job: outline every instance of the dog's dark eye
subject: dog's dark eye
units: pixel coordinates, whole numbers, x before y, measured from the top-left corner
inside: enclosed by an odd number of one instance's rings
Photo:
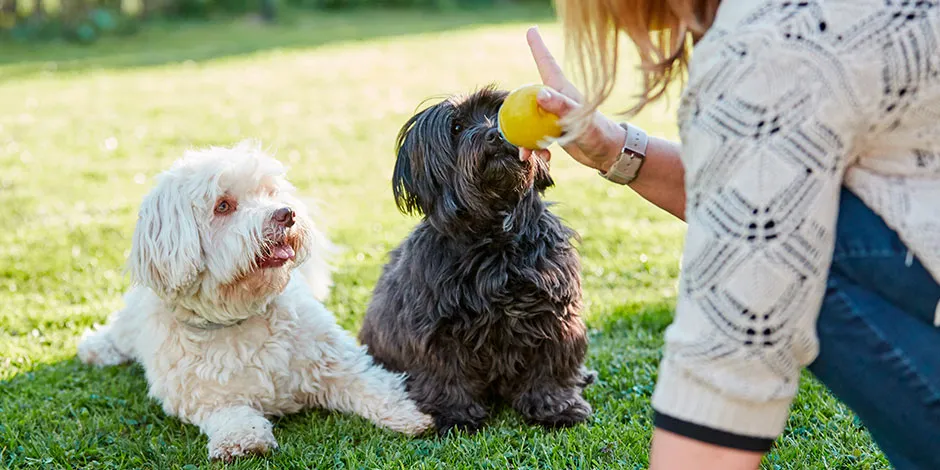
[[[464,129],[464,127],[459,123],[454,123],[452,127],[452,133],[456,135],[457,134],[461,133]]]
[[[232,212],[235,208],[235,204],[226,200],[223,200],[218,202],[215,208],[215,213],[219,215],[223,215]]]

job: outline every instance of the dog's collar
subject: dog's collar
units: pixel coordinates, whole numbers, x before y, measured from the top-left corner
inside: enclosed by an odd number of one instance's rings
[[[238,326],[245,322],[248,319],[241,319],[231,323],[211,322],[200,317],[196,317],[198,321],[194,321],[190,319],[179,319],[180,322],[185,325],[195,329],[206,330],[217,330],[233,326]]]

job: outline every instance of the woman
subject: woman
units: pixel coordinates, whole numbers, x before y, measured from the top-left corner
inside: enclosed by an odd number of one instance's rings
[[[940,128],[940,8],[933,2],[786,1],[718,0],[559,1],[569,51],[573,52],[588,93],[583,96],[564,76],[535,30],[529,30],[529,43],[544,83],[558,91],[539,95],[540,106],[563,117],[570,136],[562,147],[577,160],[689,223],[675,320],[666,333],[664,355],[654,396],[655,424],[650,460],[652,469],[753,469],[784,428],[802,368],[806,366],[859,415],[896,468],[940,469],[940,454],[934,450],[940,430],[940,311]],[[648,136],[636,127],[618,124],[596,111],[614,84],[620,32],[637,44],[645,88],[635,112],[662,95],[669,83],[689,72],[679,111],[680,145]],[[696,45],[691,61],[687,35]]]

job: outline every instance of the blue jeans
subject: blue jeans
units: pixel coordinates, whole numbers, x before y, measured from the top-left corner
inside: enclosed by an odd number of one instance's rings
[[[919,261],[913,258],[895,233],[852,193],[843,189],[837,232],[837,241],[826,293],[817,326],[821,353],[808,369],[858,415],[894,467],[900,470],[915,469],[940,469],[940,340],[940,330],[932,325],[940,293],[940,287]]]

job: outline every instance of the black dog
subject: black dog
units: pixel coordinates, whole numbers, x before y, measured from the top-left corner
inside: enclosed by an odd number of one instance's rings
[[[580,262],[572,242],[575,232],[562,224],[541,199],[541,193],[553,183],[546,163],[537,157],[521,161],[518,149],[503,140],[496,127],[497,112],[507,93],[488,87],[462,100],[450,99],[417,113],[404,125],[397,140],[398,154],[393,180],[394,197],[400,210],[425,216],[404,243],[389,255],[359,336],[376,360],[392,370],[407,372],[409,392],[421,410],[433,416],[439,433],[458,427],[472,432],[480,427],[487,414],[487,402],[504,398],[529,421],[549,426],[569,426],[586,420],[593,410],[580,394],[596,375],[583,367],[587,346],[586,328],[579,314],[581,306]]]

